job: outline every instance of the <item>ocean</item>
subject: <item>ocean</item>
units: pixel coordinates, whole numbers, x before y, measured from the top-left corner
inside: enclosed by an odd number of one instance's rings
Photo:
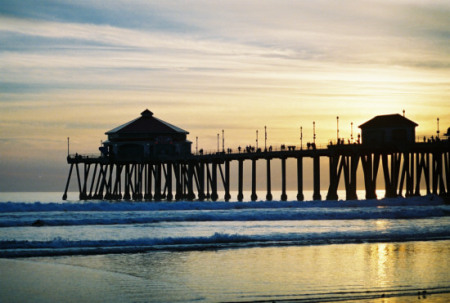
[[[78,201],[76,193],[70,193],[68,201],[61,201],[61,193],[0,193],[0,302],[45,302],[51,301],[128,302],[269,302],[277,301],[316,302],[350,301],[409,302],[425,299],[430,302],[448,302],[450,298],[450,206],[437,196],[347,201],[260,201],[228,202],[220,201],[134,202]],[[297,193],[289,192],[288,197],[295,197]]]

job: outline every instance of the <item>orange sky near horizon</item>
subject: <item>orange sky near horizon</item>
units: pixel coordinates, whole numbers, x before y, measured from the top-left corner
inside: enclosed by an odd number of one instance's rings
[[[425,2],[416,0],[389,1],[385,0],[336,2],[332,1],[193,1],[188,5],[173,1],[110,1],[107,8],[102,1],[78,1],[72,4],[61,1],[24,1],[23,5],[7,0],[4,4],[0,19],[0,183],[0,191],[31,190],[62,190],[66,176],[67,137],[71,137],[71,152],[97,153],[101,141],[106,139],[105,132],[137,117],[147,108],[157,117],[189,131],[188,139],[193,142],[194,151],[197,136],[200,149],[217,150],[217,134],[225,133],[225,146],[231,148],[255,144],[257,129],[259,133],[259,145],[264,146],[264,125],[268,131],[268,145],[300,145],[300,126],[303,130],[303,143],[312,141],[312,124],[315,120],[318,144],[326,144],[337,137],[337,115],[341,138],[350,138],[352,121],[355,139],[359,131],[358,126],[377,115],[407,112],[405,116],[419,124],[416,130],[417,137],[436,135],[438,117],[442,137],[450,124],[450,4],[446,1]]]

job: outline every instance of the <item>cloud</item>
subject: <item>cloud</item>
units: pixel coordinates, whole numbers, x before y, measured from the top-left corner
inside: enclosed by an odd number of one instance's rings
[[[422,65],[442,67],[448,65],[448,59],[440,65],[448,50],[447,42],[449,35],[448,7],[421,7],[409,2],[396,4],[381,1],[367,1],[347,2],[339,5],[332,1],[321,1],[313,4],[308,1],[288,1],[276,5],[271,1],[222,2],[200,1],[188,6],[170,3],[149,5],[147,18],[142,13],[145,3],[138,1],[124,9],[124,3],[119,1],[106,8],[104,14],[116,15],[119,9],[138,11],[143,24],[142,28],[130,27],[119,17],[115,23],[90,23],[80,17],[78,22],[70,22],[73,18],[62,21],[53,21],[2,16],[0,30],[18,35],[39,37],[54,50],[50,54],[57,57],[48,63],[60,64],[62,68],[76,65],[84,68],[89,66],[119,68],[176,68],[180,69],[199,68],[223,68],[244,65],[250,57],[263,67],[268,65],[264,58],[298,62],[306,61],[357,64],[393,64],[399,57],[407,55],[412,59],[399,62],[412,67]],[[168,22],[176,20],[185,25],[194,24],[200,30],[187,32],[181,30],[163,31],[159,28],[145,25],[145,19],[151,19],[155,11],[159,11],[161,16]],[[91,8],[99,13],[101,5],[95,3],[88,7],[87,1],[82,3],[82,11],[79,7],[74,11],[82,15]],[[65,57],[58,58],[58,49],[76,60],[69,60]],[[5,62],[18,62],[13,58],[5,57]],[[416,49],[413,55],[407,53],[405,49]],[[371,10],[365,9],[371,3]],[[34,61],[43,59],[36,56]]]
[[[225,2],[195,1],[190,5],[182,5],[178,2],[158,2],[136,1],[131,4],[123,1],[114,1],[106,7],[100,2],[81,1],[70,5],[63,2],[48,1],[36,8],[36,13],[29,12],[32,8],[17,7],[9,2],[5,15],[0,16],[0,31],[4,40],[0,57],[0,67],[7,72],[7,79],[3,79],[3,86],[12,91],[20,91],[21,84],[27,91],[34,87],[42,89],[160,89],[165,86],[160,83],[173,79],[181,89],[216,79],[226,88],[238,89],[242,82],[251,86],[258,82],[275,82],[311,79],[339,80],[345,77],[352,81],[370,76],[372,66],[388,75],[397,67],[419,71],[426,69],[448,70],[450,64],[448,43],[449,21],[448,15],[449,7],[443,2],[428,6],[422,6],[414,1],[404,1],[394,4],[387,1],[362,1],[339,3],[332,1],[288,1],[281,3],[270,1],[229,1]],[[150,19],[156,14],[161,23],[177,22],[197,29],[191,31],[168,27],[163,29],[145,20]],[[141,28],[125,22],[132,19],[141,21]],[[354,70],[354,78],[346,70]],[[136,18],[126,18],[134,12]],[[365,9],[370,4],[371,10]]]
[[[335,116],[340,115],[344,124],[364,122],[374,115],[399,112],[403,109],[425,129],[419,131],[432,133],[434,125],[435,115],[440,115],[442,125],[449,125],[450,33],[450,4],[446,1],[399,0],[317,1],[239,0],[219,1],[169,1],[125,0],[107,1],[3,0],[0,16],[0,128],[0,152],[7,163],[20,163],[20,159],[64,154],[66,136],[70,138],[78,152],[97,150],[99,141],[105,139],[104,132],[138,116],[147,107],[158,117],[190,131],[190,140],[199,135],[204,149],[216,146],[216,134],[225,128],[228,144],[244,145],[254,141],[254,132],[266,125],[271,128],[271,142],[297,141],[299,126],[303,125],[305,133],[311,134],[311,121],[316,120],[322,140],[335,137]],[[39,151],[39,155],[29,154],[30,149]],[[28,150],[20,147],[28,143]]]
[[[158,50],[173,50],[203,53],[208,53],[218,55],[230,54],[230,49],[233,54],[270,55],[283,55],[287,52],[276,49],[269,49],[242,44],[227,42],[217,42],[213,40],[199,39],[195,36],[186,35],[182,35],[175,33],[168,34],[155,31],[148,32],[137,30],[133,30],[106,25],[98,25],[78,23],[66,23],[4,17],[0,17],[0,31],[28,36],[35,36],[52,39],[70,39],[80,41],[90,41],[95,42],[100,45],[111,45],[113,50],[133,49]]]

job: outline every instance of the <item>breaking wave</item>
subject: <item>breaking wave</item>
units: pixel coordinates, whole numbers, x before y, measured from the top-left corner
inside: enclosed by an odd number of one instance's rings
[[[0,214],[0,227],[29,226],[68,226],[91,225],[138,224],[147,224],[163,222],[197,222],[220,221],[265,221],[320,220],[348,220],[371,219],[417,219],[433,217],[443,217],[450,216],[450,206],[442,205],[440,206],[424,206],[420,207],[414,206],[390,207],[354,208],[350,207],[328,208],[327,209],[314,207],[304,208],[273,208],[221,210],[200,210],[196,211],[190,210],[166,211],[140,211],[114,212],[110,211],[92,212],[35,212],[17,215],[9,213]]]
[[[450,239],[449,219],[450,206],[436,196],[358,201],[254,202],[112,202],[105,201],[52,203],[36,202],[0,202],[0,257],[20,257],[56,255],[93,254],[142,252],[154,250],[191,250],[271,246],[304,245],[441,240]]]
[[[223,202],[197,201],[157,202],[115,202],[105,201],[83,202],[35,202],[31,203],[27,202],[0,202],[0,213],[9,212],[41,212],[64,211],[87,211],[91,212],[102,211],[158,211],[169,210],[173,211],[178,210],[223,210],[246,209],[269,209],[292,208],[318,208],[369,207],[400,206],[425,206],[444,205],[443,201],[439,196],[431,195],[427,196],[403,198],[404,197],[377,200],[323,201],[307,201],[303,202],[295,201],[268,201],[246,202]]]
[[[178,237],[156,238],[145,238],[125,240],[84,240],[74,241],[58,238],[48,241],[18,241],[14,240],[0,241],[0,257],[18,257],[41,256],[86,254],[131,253],[144,252],[158,250],[172,250],[170,251],[217,249],[245,247],[251,247],[304,245],[347,244],[361,243],[384,242],[427,241],[445,240],[449,239],[450,235],[447,230],[443,229],[432,232],[419,232],[412,230],[381,235],[373,232],[348,232],[304,233],[300,234],[292,233],[273,235],[245,235],[216,233],[211,236],[203,237]]]

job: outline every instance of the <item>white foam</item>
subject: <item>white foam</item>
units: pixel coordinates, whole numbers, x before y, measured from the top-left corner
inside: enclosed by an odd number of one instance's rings
[[[223,202],[197,201],[157,202],[111,202],[107,201],[89,202],[67,202],[63,203],[55,202],[36,202],[32,203],[26,202],[0,202],[0,212],[20,212],[65,211],[135,211],[178,210],[213,210],[236,209],[288,208],[326,207],[331,208],[335,207],[339,208],[346,207],[372,207],[395,206],[419,206],[444,205],[444,200],[438,196],[431,195],[427,196],[423,196],[403,198],[404,197],[382,199],[378,200],[324,201],[308,201],[304,202],[294,201],[269,201],[247,202]]]

